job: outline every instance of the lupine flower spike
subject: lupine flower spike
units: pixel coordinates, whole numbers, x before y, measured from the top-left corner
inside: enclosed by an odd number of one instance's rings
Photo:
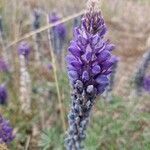
[[[27,114],[30,113],[31,109],[30,107],[31,103],[31,96],[30,98],[31,92],[31,81],[30,76],[28,72],[27,67],[28,59],[30,51],[30,47],[29,47],[28,43],[23,41],[24,42],[21,42],[18,48],[19,59],[20,63],[20,91],[21,97],[20,95],[21,110],[25,113]]]
[[[97,96],[102,94],[105,90],[109,82],[109,76],[112,71],[112,65],[116,62],[116,58],[111,53],[115,46],[108,41],[110,40],[105,40],[104,37],[107,29],[103,18],[102,18],[101,14],[98,10],[96,1],[91,0],[93,1],[89,1],[89,9],[85,14],[82,19],[81,26],[76,28],[74,32],[74,38],[71,42],[70,46],[68,49],[69,53],[67,56],[67,64],[68,74],[73,91],[71,96],[72,102],[71,108],[70,112],[68,116],[69,124],[66,141],[65,140],[67,150],[78,150],[82,149],[82,142],[86,137],[86,129],[88,124],[91,111],[95,103]]]
[[[7,99],[8,95],[7,88],[6,89],[5,85],[1,84],[0,87],[0,105],[4,105],[7,104]]]
[[[41,64],[41,60],[42,54],[41,55],[42,51],[41,53],[41,48],[40,44],[41,46],[40,39],[41,41],[41,37],[40,33],[36,33],[38,34],[35,34],[34,38],[35,42],[35,59],[37,64]],[[40,28],[41,14],[40,10],[38,9],[34,9],[33,14],[33,30],[36,30]]]
[[[2,147],[3,145],[3,147],[12,142],[15,137],[13,133],[13,129],[10,124],[8,120],[5,120],[0,114],[0,147]]]
[[[136,90],[136,95],[141,96],[142,94],[142,90],[144,79],[145,74],[147,69],[150,62],[150,50],[148,50],[143,56],[141,63],[142,64],[140,64],[135,76],[135,84],[136,88],[135,86]]]
[[[66,38],[66,29],[65,25],[61,23],[61,24],[58,25],[52,28],[51,33],[51,40],[52,44],[55,54],[60,55],[61,55],[62,49],[63,51],[64,42]],[[56,12],[51,12],[53,13],[49,15],[49,23],[53,23],[59,21],[61,19]]]

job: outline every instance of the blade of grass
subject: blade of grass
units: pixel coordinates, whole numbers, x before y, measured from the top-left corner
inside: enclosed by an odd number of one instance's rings
[[[63,20],[57,21],[57,22],[46,25],[34,31],[32,31],[26,34],[18,39],[16,39],[12,42],[9,44],[8,45],[6,48],[8,48],[23,40],[27,39],[32,36],[38,33],[42,32],[46,30],[48,30],[48,29],[60,24],[70,20],[81,15],[86,11],[83,10],[81,11],[80,12],[67,17],[62,19]]]

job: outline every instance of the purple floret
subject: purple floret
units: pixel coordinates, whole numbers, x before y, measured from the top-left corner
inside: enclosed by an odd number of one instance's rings
[[[10,124],[8,120],[5,120],[0,114],[0,143],[2,143],[9,144],[11,141],[12,143],[12,141],[15,137],[13,134],[13,129]]]

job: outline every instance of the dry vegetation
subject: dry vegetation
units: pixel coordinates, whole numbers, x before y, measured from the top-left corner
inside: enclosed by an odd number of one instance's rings
[[[89,132],[89,136],[86,142],[86,150],[150,150],[150,100],[149,102],[150,96],[146,93],[140,98],[135,98],[131,96],[132,91],[134,90],[131,83],[142,56],[150,47],[147,41],[150,36],[150,1],[139,0],[103,0],[101,3],[101,8],[109,30],[108,36],[116,46],[115,54],[119,56],[120,60],[117,72],[114,90],[113,92],[114,96],[112,104],[102,101],[97,103]],[[41,32],[42,38],[41,43],[44,55],[44,62],[41,66],[37,66],[34,57],[34,40],[32,36],[26,39],[28,40],[32,47],[29,67],[29,71],[31,75],[32,83],[32,108],[33,112],[28,116],[24,116],[19,109],[19,63],[17,51],[17,41],[7,49],[12,67],[11,77],[8,85],[9,89],[9,103],[7,107],[0,107],[0,112],[10,119],[14,127],[17,134],[16,139],[12,145],[10,145],[10,150],[40,150],[39,144],[41,141],[41,135],[43,130],[48,129],[47,131],[50,140],[48,150],[59,150],[63,149],[63,137],[62,124],[60,118],[61,107],[58,103],[57,92],[55,82],[55,78],[52,70],[49,70],[44,66],[51,61],[51,56],[49,50],[47,34],[47,30]],[[43,13],[41,24],[42,27],[47,25],[46,18],[46,13],[56,10],[63,18],[81,12],[85,7],[86,0],[33,0],[0,0],[0,14],[4,20],[4,31],[6,35],[5,41],[6,47],[26,34],[32,32],[32,10],[35,8],[39,8]],[[60,93],[60,97],[63,102],[63,110],[65,114],[65,119],[67,124],[67,119],[66,115],[68,111],[69,99],[70,96],[69,85],[64,66],[65,66],[64,57],[66,53],[66,49],[64,49],[62,66],[57,62],[56,62],[58,82]],[[68,29],[67,40],[64,47],[67,48],[68,44],[72,37],[72,30],[73,18],[65,23]],[[0,50],[2,52],[2,46]],[[42,117],[45,120],[41,120]],[[149,72],[149,67],[147,72]]]

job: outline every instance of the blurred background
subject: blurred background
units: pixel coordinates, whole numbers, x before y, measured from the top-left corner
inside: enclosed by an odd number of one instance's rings
[[[86,8],[86,0],[17,0],[0,0],[0,114],[9,121],[14,130],[15,138],[7,147],[11,150],[64,150],[64,142],[65,130],[67,126],[67,115],[69,111],[71,87],[70,88],[66,70],[65,58],[69,44],[73,37],[73,29],[80,24],[83,12]],[[118,56],[118,61],[114,68],[113,74],[110,78],[111,82],[107,90],[102,96],[98,98],[92,114],[85,145],[86,150],[150,150],[150,55],[150,0],[101,0],[99,6],[108,28],[108,32],[106,36],[116,47],[114,54]],[[24,49],[27,56],[19,52],[20,49],[18,47],[21,41],[25,41],[28,46]],[[53,26],[57,21],[61,21],[59,25]]]

